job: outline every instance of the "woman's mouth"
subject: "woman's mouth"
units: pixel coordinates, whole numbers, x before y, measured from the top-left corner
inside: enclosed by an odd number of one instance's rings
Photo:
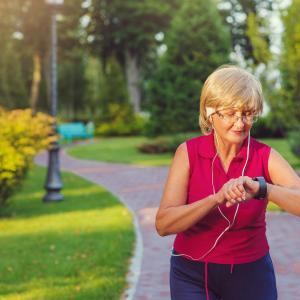
[[[231,131],[235,134],[238,135],[242,135],[243,133],[243,131]]]

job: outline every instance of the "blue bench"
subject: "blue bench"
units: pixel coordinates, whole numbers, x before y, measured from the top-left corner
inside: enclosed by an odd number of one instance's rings
[[[71,143],[73,139],[84,139],[93,138],[94,136],[94,126],[91,122],[86,125],[82,122],[75,122],[73,123],[65,123],[59,124],[57,129],[60,136],[60,141],[66,140]]]

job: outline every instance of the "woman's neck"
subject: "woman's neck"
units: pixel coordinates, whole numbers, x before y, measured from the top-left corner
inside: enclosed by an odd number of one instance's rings
[[[215,146],[217,150],[218,154],[222,161],[226,162],[230,161],[239,153],[243,143],[242,141],[240,144],[234,144],[227,142],[216,136],[216,134],[214,134],[214,138]]]

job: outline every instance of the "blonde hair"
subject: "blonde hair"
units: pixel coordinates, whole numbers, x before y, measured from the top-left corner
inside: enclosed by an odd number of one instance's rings
[[[206,134],[210,133],[212,129],[212,125],[207,116],[206,108],[210,107],[216,110],[220,109],[235,108],[243,110],[251,111],[255,114],[260,115],[263,109],[263,96],[261,84],[251,73],[239,67],[232,65],[223,65],[210,74],[206,80],[202,89],[200,100],[200,107],[199,124],[203,133]]]

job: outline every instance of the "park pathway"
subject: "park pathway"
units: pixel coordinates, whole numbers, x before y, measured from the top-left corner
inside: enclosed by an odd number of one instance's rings
[[[75,159],[67,155],[65,151],[61,151],[60,161],[62,169],[69,171],[100,185],[105,187],[115,195],[134,213],[138,240],[136,254],[132,263],[129,279],[129,287],[123,299],[134,300],[170,300],[168,282],[169,262],[170,250],[175,236],[159,237],[155,230],[154,221],[165,179],[168,171],[168,167],[148,167],[142,166],[99,162]],[[271,250],[271,254],[275,268],[279,295],[279,300],[300,300],[300,219],[285,213],[267,213],[267,234]],[[42,153],[36,157],[36,163],[45,165],[47,158],[46,153]]]

